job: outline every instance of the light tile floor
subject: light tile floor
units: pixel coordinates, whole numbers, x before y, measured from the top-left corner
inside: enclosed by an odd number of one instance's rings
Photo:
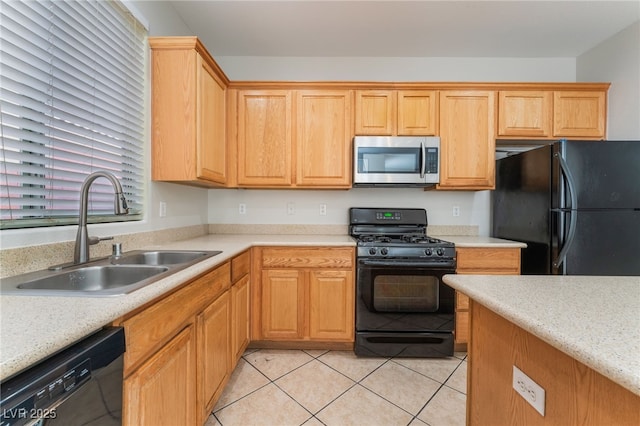
[[[205,426],[241,426],[263,425],[268,426],[301,425],[310,426],[319,425],[336,426],[357,425],[404,426],[408,425],[453,426],[465,424],[467,353],[455,353],[454,357],[437,359],[393,358],[359,358],[349,351],[285,350],[262,350],[246,350]]]

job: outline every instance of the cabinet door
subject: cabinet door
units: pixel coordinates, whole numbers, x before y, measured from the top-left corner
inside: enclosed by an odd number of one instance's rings
[[[557,137],[571,137],[604,138],[605,132],[606,108],[606,92],[558,91],[554,93],[553,105],[554,109],[554,122],[553,134]]]
[[[301,339],[304,335],[304,322],[305,302],[306,298],[303,272],[296,270],[264,270],[262,274],[262,304],[261,308],[262,320],[262,339],[282,340]]]
[[[301,186],[342,187],[347,188],[351,186],[351,157],[352,121],[351,117],[352,105],[352,91],[321,91],[297,91],[296,107],[297,111],[296,130],[296,141],[297,159],[296,166],[297,174],[296,185]]]
[[[249,280],[249,276],[246,275],[236,283],[232,288],[232,362],[234,366],[242,355],[249,342],[249,324],[250,300],[249,296],[250,292]]]
[[[198,370],[197,375],[199,399],[200,401],[198,405],[201,409],[200,418],[202,424],[215,405],[215,401],[222,391],[222,386],[226,381],[227,375],[230,374],[231,366],[230,356],[231,352],[230,323],[231,317],[229,292],[226,291],[212,303],[197,317],[198,327]]]
[[[441,153],[440,187],[444,189],[493,189],[495,184],[495,93],[491,91],[442,91],[440,95],[440,119]]]
[[[498,102],[498,136],[549,137],[550,137],[552,125],[551,114],[553,103],[552,92],[548,91],[500,91]]]
[[[292,184],[292,98],[291,91],[281,90],[271,91],[238,91],[238,127],[237,131],[238,145],[238,185],[243,186],[288,186]]]
[[[520,248],[456,248],[457,263],[456,274],[465,274],[504,275],[516,275],[520,274],[520,260],[521,252]],[[469,340],[470,331],[469,324],[469,300],[467,296],[460,292],[456,292],[456,307],[455,342],[459,349],[463,348]]]
[[[354,306],[355,302],[353,273],[348,271],[309,270],[309,306],[310,310],[309,333],[311,339],[326,340],[353,340],[355,319],[354,314]]]
[[[355,135],[372,135],[383,136],[395,134],[396,114],[396,92],[391,90],[367,91],[359,91],[355,91]]]
[[[190,325],[171,340],[124,381],[124,424],[129,426],[190,425],[196,424],[196,387],[194,383],[196,360],[194,326]]]
[[[198,86],[197,96],[198,100],[197,113],[196,147],[197,151],[197,177],[223,184],[226,183],[226,166],[227,160],[226,156],[225,111],[225,88],[218,80],[212,67],[198,55],[198,66],[197,70]]]
[[[437,119],[438,114],[437,107],[437,91],[432,91],[410,90],[408,91],[399,91],[397,95],[397,106],[398,110],[397,117],[397,135],[437,135]]]

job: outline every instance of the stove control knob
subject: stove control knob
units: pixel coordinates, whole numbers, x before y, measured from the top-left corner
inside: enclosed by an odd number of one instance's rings
[[[370,248],[369,250],[369,254],[371,255],[375,255],[377,251],[376,248]]]
[[[425,253],[427,256],[431,256],[432,254],[432,249],[428,248],[426,250],[425,248]]]
[[[436,254],[439,256],[443,256],[444,254],[444,249],[440,248],[439,247],[436,251]]]
[[[382,248],[381,250],[381,254],[384,256],[386,256],[388,253],[388,249],[386,248]]]

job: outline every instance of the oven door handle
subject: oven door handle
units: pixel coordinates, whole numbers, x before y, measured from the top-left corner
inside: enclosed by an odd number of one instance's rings
[[[439,269],[455,271],[456,264],[432,264],[434,263],[427,264],[423,262],[409,261],[399,261],[395,260],[391,262],[387,260],[377,260],[359,259],[359,264],[363,266],[382,266],[391,268],[398,267],[409,268],[432,269]]]

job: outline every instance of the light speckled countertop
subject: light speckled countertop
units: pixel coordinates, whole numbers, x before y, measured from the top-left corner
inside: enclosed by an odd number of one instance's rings
[[[640,301],[640,277],[539,276],[493,276],[471,275],[448,275],[443,279],[446,283],[530,333],[640,396]]]
[[[204,236],[167,244],[144,247],[148,249],[222,250],[221,254],[208,259],[128,295],[111,297],[60,297],[0,296],[0,379],[4,380],[50,355],[57,352],[139,307],[253,246],[264,245],[355,246],[354,239],[345,235],[318,235],[310,234],[300,235],[210,234]],[[522,247],[519,243],[485,237],[438,236],[439,238],[469,247],[473,246]]]

